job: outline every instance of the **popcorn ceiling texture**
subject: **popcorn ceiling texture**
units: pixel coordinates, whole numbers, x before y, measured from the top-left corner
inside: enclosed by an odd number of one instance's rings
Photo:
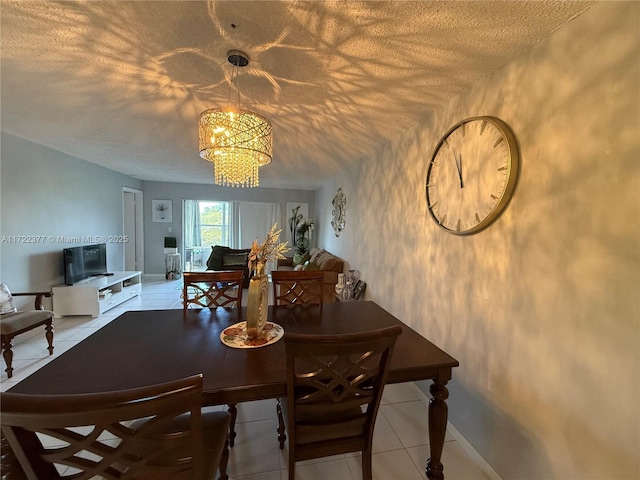
[[[102,1],[92,2],[31,2],[1,1],[2,130],[19,137],[144,180],[195,183],[213,183],[212,166],[197,155],[197,120],[201,110],[227,104],[231,67],[225,59],[228,49],[242,49],[252,61],[238,76],[243,105],[268,117],[274,126],[274,163],[260,170],[261,186],[292,188],[316,188],[326,179],[374,152],[425,117],[430,117],[451,99],[524,52],[590,6],[593,2],[539,1],[458,2],[426,1],[351,1],[301,2],[297,1],[167,2]]]

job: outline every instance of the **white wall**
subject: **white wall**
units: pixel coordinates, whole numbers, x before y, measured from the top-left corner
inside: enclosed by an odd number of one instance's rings
[[[120,237],[123,231],[122,208],[122,187],[140,188],[141,182],[130,177],[45,147],[24,140],[3,132],[1,146],[0,235],[5,239],[0,245],[0,281],[8,284],[12,291],[49,291],[51,286],[64,282],[62,252],[64,248],[89,243],[104,243],[100,241],[86,241],[85,237]],[[107,260],[109,270],[123,270],[123,244],[115,240],[107,242]],[[15,243],[10,239],[15,236],[29,236],[34,243]]]
[[[597,5],[450,103],[445,110],[317,191],[316,202],[322,227],[318,231],[319,245],[349,261],[368,284],[366,298],[375,301],[461,361],[450,384],[450,420],[504,479],[610,480],[640,478],[640,10],[637,2],[606,2]],[[457,121],[476,115],[494,115],[506,121],[514,131],[521,150],[521,173],[512,203],[491,228],[471,237],[455,237],[438,228],[428,214],[424,195],[427,164],[441,135]],[[346,228],[338,239],[330,228],[331,200],[340,186],[347,196]]]

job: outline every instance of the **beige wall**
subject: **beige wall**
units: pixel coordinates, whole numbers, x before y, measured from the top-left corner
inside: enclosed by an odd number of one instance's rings
[[[367,298],[377,302],[461,361],[450,387],[450,420],[504,479],[640,479],[639,455],[640,293],[640,2],[604,3],[595,6],[449,104],[444,111],[408,132],[401,140],[366,159],[317,192],[319,245],[346,259],[368,283]],[[521,174],[512,202],[502,217],[487,230],[471,237],[455,237],[438,228],[428,215],[424,195],[427,163],[441,134],[462,118],[490,114],[503,119],[513,128],[521,149]],[[331,200],[339,186],[347,196],[346,230],[337,239],[330,228]]]

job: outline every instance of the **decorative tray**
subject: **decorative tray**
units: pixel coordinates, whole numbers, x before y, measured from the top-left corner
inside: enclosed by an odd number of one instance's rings
[[[262,334],[258,337],[253,339],[249,338],[246,327],[246,320],[230,326],[226,328],[221,332],[220,337],[221,342],[225,345],[234,348],[256,348],[273,344],[282,338],[284,334],[284,329],[278,324],[270,322],[266,322],[263,328]]]

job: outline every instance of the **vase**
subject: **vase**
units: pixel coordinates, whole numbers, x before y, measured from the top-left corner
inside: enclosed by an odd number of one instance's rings
[[[349,281],[347,281],[343,288],[341,292],[341,299],[344,301],[348,301],[352,299],[353,293],[353,284]]]
[[[250,338],[256,338],[260,336],[267,320],[268,304],[268,281],[267,276],[264,272],[264,265],[258,265],[254,274],[249,283],[247,309],[247,318],[246,323],[247,333]]]

